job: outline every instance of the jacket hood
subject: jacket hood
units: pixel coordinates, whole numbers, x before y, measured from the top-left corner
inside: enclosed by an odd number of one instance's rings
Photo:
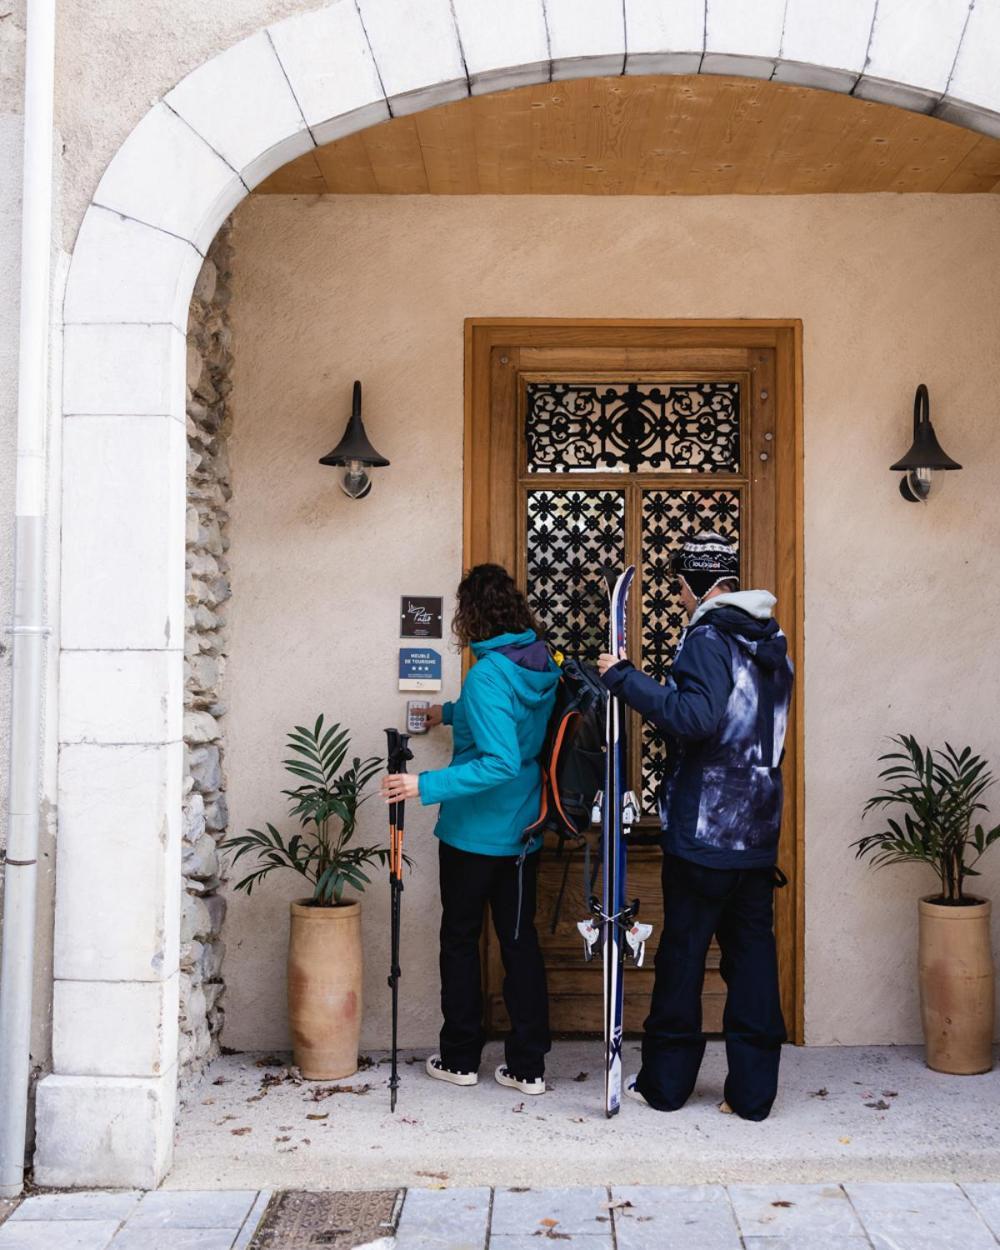
[[[520,702],[529,707],[534,707],[549,698],[560,677],[560,670],[551,658],[547,646],[531,630],[520,633],[507,633],[470,645],[478,661],[487,659],[498,668],[513,688]]]
[[[716,596],[701,605],[692,617],[689,630],[699,625],[710,624],[720,632],[728,635],[763,668],[774,671],[787,660],[787,639],[772,616],[776,600],[770,592],[757,589]]]
[[[736,608],[756,619],[766,621],[773,617],[773,611],[777,601],[774,595],[767,591],[751,589],[718,595],[700,604],[693,615],[689,624],[690,629],[706,614],[727,607]]]

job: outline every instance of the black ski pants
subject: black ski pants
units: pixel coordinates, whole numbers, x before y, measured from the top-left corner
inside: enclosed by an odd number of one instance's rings
[[[440,1036],[440,1052],[443,1065],[451,1070],[478,1071],[484,1042],[480,941],[487,904],[491,912],[505,972],[503,996],[512,1025],[505,1047],[505,1062],[512,1075],[531,1080],[544,1075],[544,1058],[550,1047],[546,974],[534,922],[539,853],[526,856],[520,890],[517,857],[495,857],[463,851],[441,842],[439,846],[440,889],[442,904],[440,943],[441,1004],[444,1021]]]
[[[752,1121],[767,1118],[776,1095],[781,1046],[787,1037],[780,1004],[776,948],[773,931],[773,893],[776,881],[776,869],[726,870],[709,868],[672,856],[663,856],[664,925],[655,960],[655,980],[649,1016],[646,1021],[637,1089],[655,1109],[670,1111],[680,1109],[692,1094],[705,1048],[701,1004],[706,954],[714,933],[721,948],[721,973],[728,990],[723,1022],[728,1068],[724,1097],[737,1114]]]

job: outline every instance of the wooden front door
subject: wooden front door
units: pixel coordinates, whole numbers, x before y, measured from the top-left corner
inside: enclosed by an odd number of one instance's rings
[[[688,532],[711,527],[739,543],[743,585],[772,589],[779,596],[779,619],[798,657],[798,323],[618,323],[473,320],[467,323],[465,564],[492,560],[514,570],[548,636],[565,654],[593,660],[606,643],[607,624],[603,566],[637,565],[630,615],[630,656],[649,674],[666,677],[685,621],[669,570],[670,554]],[[563,1034],[601,1033],[603,1016],[600,963],[584,964],[576,922],[588,915],[582,851],[556,853],[554,840],[542,857],[537,922],[548,968],[553,1030]],[[776,921],[784,1011],[793,1038],[801,1033],[798,740],[799,706],[795,705],[785,761],[786,802],[779,860],[791,884],[776,895]],[[656,731],[632,716],[629,741],[630,785],[640,799],[643,832],[655,833],[656,794],[664,763],[664,745]],[[627,895],[641,899],[641,918],[654,924],[654,946],[661,927],[660,851],[654,846],[635,846],[629,853]],[[652,950],[645,969],[626,968],[625,1028],[637,1032],[647,1012],[652,976]],[[500,958],[491,933],[486,940],[487,1025],[493,1031],[506,1027]],[[720,1030],[725,994],[715,946],[708,955],[703,1002],[706,1031]]]

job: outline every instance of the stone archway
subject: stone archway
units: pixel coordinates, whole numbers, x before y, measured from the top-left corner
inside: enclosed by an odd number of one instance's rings
[[[60,764],[53,1046],[54,1072],[38,1086],[36,1180],[49,1185],[154,1186],[170,1167],[176,1093],[185,531],[185,321],[192,288],[208,245],[226,216],[267,174],[309,149],[387,118],[462,97],[555,78],[628,73],[721,73],[770,78],[841,91],[933,114],[987,133],[1000,135],[1000,90],[992,55],[1000,39],[1000,8],[957,1],[914,12],[906,0],[866,0],[844,8],[809,0],[769,0],[750,11],[733,0],[688,0],[668,7],[658,0],[452,0],[340,0],[261,31],[199,67],[149,110],[112,160],[87,210],[74,251],[64,305],[63,415],[62,648],[60,671]]]

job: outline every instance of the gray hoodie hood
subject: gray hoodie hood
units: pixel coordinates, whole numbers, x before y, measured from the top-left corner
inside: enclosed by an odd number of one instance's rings
[[[692,616],[688,626],[689,630],[708,613],[717,609],[727,607],[739,609],[758,620],[771,620],[777,600],[768,590],[749,590],[720,594],[700,604]]]

